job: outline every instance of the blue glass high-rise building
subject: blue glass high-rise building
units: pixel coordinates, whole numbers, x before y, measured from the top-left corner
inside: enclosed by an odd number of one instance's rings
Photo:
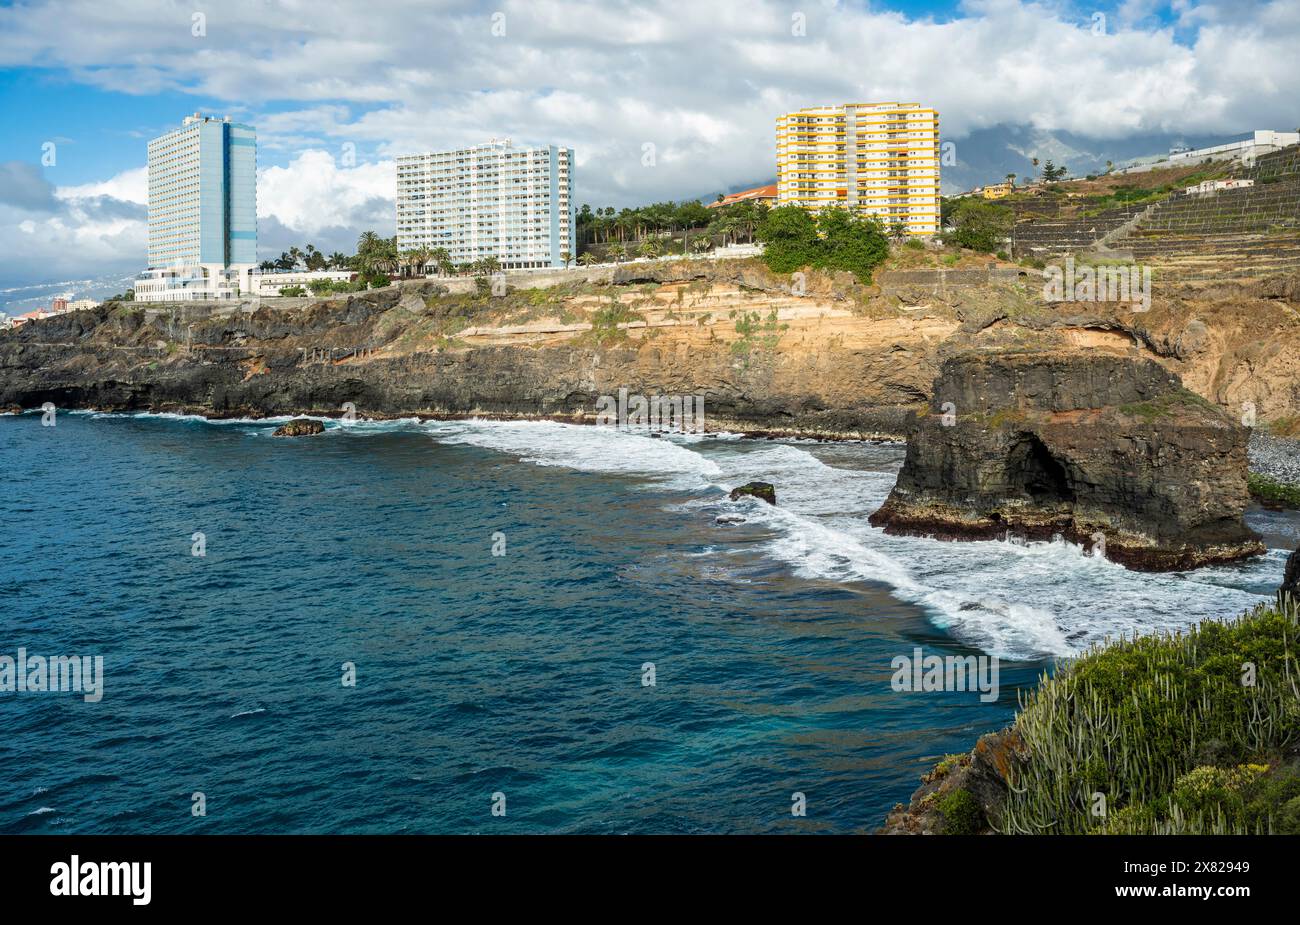
[[[249,275],[257,263],[256,180],[256,132],[251,126],[197,114],[185,118],[181,128],[151,141],[148,146],[149,224],[149,269],[137,282],[136,298],[163,300],[229,298],[252,290]]]

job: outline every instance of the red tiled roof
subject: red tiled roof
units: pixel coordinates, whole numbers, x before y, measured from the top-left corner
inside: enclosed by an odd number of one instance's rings
[[[777,184],[772,184],[726,195],[721,201],[710,203],[706,207],[713,208],[728,205],[740,201],[754,199],[762,199],[769,198],[774,200],[777,196]]]

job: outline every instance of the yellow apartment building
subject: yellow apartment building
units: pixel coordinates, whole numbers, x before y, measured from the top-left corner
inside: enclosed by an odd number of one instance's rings
[[[913,103],[868,103],[809,108],[781,115],[776,119],[777,172],[777,205],[796,205],[814,212],[835,205],[860,214],[878,217],[888,228],[900,222],[911,235],[934,235],[940,231],[940,158],[938,111]]]

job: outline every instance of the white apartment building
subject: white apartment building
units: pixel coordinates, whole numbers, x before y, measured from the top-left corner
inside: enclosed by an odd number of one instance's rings
[[[496,258],[503,269],[564,267],[563,253],[576,258],[576,219],[573,195],[574,150],[554,146],[517,148],[507,139],[460,150],[397,157],[397,240],[399,253],[420,248],[446,248],[453,263],[464,264],[490,257]]]
[[[919,104],[890,102],[816,107],[783,114],[776,119],[777,206],[796,205],[813,212],[835,205],[859,214],[878,217],[887,228],[901,223],[911,235],[934,235],[940,231],[940,153],[938,112]]]
[[[251,287],[250,275],[256,264],[256,137],[253,127],[196,113],[185,118],[181,128],[148,142],[148,270],[135,282],[136,299],[152,301],[179,301],[232,298]]]

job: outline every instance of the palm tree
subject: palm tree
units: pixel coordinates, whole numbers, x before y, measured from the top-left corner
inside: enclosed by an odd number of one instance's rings
[[[607,249],[607,254],[617,263],[626,256],[627,252],[626,248],[622,243],[616,242],[609,245]]]
[[[598,262],[598,258],[591,250],[586,251],[578,257],[578,263],[585,266],[590,266]]]
[[[573,259],[572,254],[566,250],[560,253],[560,256],[565,268],[568,268]]]
[[[696,238],[692,245],[693,249],[698,252],[701,253],[707,252],[712,246],[712,241],[706,236],[703,236]]]
[[[1012,173],[1006,174],[1006,179],[1008,183],[1011,187],[1014,187],[1017,174]]]
[[[653,259],[659,257],[662,252],[662,245],[656,238],[650,238],[641,242],[638,248],[638,253],[644,257]]]
[[[338,251],[334,251],[328,257],[328,264],[330,268],[339,270],[347,268],[349,259],[346,255]]]
[[[449,276],[454,272],[455,266],[447,249],[442,247],[435,247],[430,252],[430,259],[437,267],[439,272],[444,275]]]

